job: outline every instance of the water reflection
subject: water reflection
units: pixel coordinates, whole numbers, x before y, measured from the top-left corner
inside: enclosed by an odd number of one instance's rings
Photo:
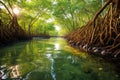
[[[53,79],[54,80],[56,80],[56,75],[54,67],[54,59],[52,58],[52,54],[46,54],[47,58],[51,61],[51,75]]]
[[[59,43],[55,43],[55,50],[60,50],[60,44]]]
[[[20,77],[21,78],[19,70],[19,65],[14,65],[16,66],[11,66],[10,69],[11,69],[11,73],[10,74],[11,78],[16,78]]]
[[[9,80],[17,79],[26,80],[119,80],[120,78],[118,74],[114,71],[114,66],[106,62],[100,58],[93,57],[72,48],[68,45],[67,44],[64,39],[60,38],[42,39],[38,39],[37,37],[37,40],[35,39],[31,41],[18,43],[12,46],[7,47],[2,49],[0,49],[0,78],[5,78]],[[5,74],[4,76],[2,75]]]

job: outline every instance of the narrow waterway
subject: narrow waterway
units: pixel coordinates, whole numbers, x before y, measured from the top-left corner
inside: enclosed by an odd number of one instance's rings
[[[0,49],[0,77],[5,79],[12,80],[19,78],[21,78],[21,80],[120,80],[120,79],[119,75],[115,72],[114,68],[116,68],[112,64],[105,62],[102,58],[91,56],[86,53],[80,52],[78,50],[74,49],[68,45],[66,41],[62,38],[54,38],[46,39],[38,38],[34,38],[34,39],[30,41],[17,43],[13,45],[3,48]]]

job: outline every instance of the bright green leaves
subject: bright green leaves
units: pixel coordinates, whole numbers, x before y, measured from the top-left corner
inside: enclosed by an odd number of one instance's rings
[[[93,16],[98,8],[100,6],[95,6],[99,4],[97,3],[101,1],[96,0],[98,1],[94,0],[95,1],[91,0],[56,0],[57,4],[55,6],[54,4],[53,10],[54,14],[52,15],[56,16],[57,19],[61,24],[63,26],[66,28],[70,31],[77,28],[78,27],[82,26],[84,24],[89,20],[90,20],[91,16],[92,18]],[[94,9],[95,7],[95,11]],[[93,5],[94,4],[96,5]]]
[[[73,30],[83,25],[92,18],[101,5],[101,3],[100,5],[101,0],[9,0],[4,0],[4,1],[8,6],[8,2],[10,2],[12,6],[17,6],[19,9],[21,14],[17,15],[18,19],[19,22],[22,27],[29,33],[45,33],[43,32],[53,33],[51,34],[58,32],[53,26],[58,25],[62,26],[60,32],[65,32]],[[8,17],[6,17],[7,14],[2,13],[4,20],[7,20]],[[47,20],[52,19],[53,17],[54,21],[48,23]],[[3,12],[5,11],[3,10],[2,10]],[[1,15],[1,11],[0,13]]]

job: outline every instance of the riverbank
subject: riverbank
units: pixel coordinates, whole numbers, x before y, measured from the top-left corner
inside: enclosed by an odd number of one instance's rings
[[[67,35],[65,36],[67,37],[65,37],[67,41],[70,45],[71,46],[85,52],[89,52],[87,53],[91,54],[103,57],[104,58],[109,58],[114,59],[112,58],[119,59],[120,59],[120,53],[119,55],[120,51],[118,46],[116,49],[110,51],[111,46],[110,48],[111,45],[103,46],[98,46],[95,44],[91,45],[88,43],[84,43],[84,40],[82,43],[80,32],[81,34],[80,30],[81,32],[81,28],[79,28],[73,31]],[[87,39],[87,36],[86,37]]]
[[[0,47],[1,47],[11,44],[21,41],[27,40],[31,39],[31,36],[28,35],[26,31],[25,33],[25,31],[18,23],[18,21],[16,15],[14,15],[7,24],[4,22],[4,19],[0,19]]]
[[[120,7],[116,7],[120,2],[119,0],[118,2],[114,4],[114,1],[108,0],[104,6],[100,8],[96,14],[95,15],[93,19],[91,20],[85,25],[84,26],[73,31],[67,35],[66,34],[66,38],[68,42],[71,46],[75,47],[81,50],[89,53],[92,54],[100,56],[104,58],[113,59],[118,59],[119,61],[120,57],[120,20],[119,15],[120,17],[119,10],[120,12]],[[111,6],[108,11],[107,10],[104,16],[100,16],[100,15],[105,8],[109,5],[110,5],[112,4],[115,6]],[[117,11],[113,10],[116,9]]]
[[[97,46],[96,44],[90,45],[88,42],[88,44],[81,40],[81,38],[80,34],[81,28],[79,28],[73,31],[67,35],[65,37],[69,45],[72,46],[72,47],[80,50],[80,52],[83,51],[81,52],[86,52],[86,55],[88,52],[89,55],[103,58],[105,61],[115,65],[115,70],[120,76],[120,47],[116,47],[115,49],[111,50],[109,50],[113,48],[112,47],[111,45],[103,46]],[[86,38],[89,37],[88,35]]]

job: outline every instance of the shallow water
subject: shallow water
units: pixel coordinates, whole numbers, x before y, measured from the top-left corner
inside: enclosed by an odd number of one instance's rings
[[[117,74],[114,69],[115,67],[111,64],[106,62],[102,59],[98,57],[91,56],[86,53],[80,52],[77,50],[69,46],[63,38],[54,38],[46,39],[34,38],[33,40],[25,42],[22,42],[0,49],[0,63],[1,67],[0,71],[4,71],[2,72],[5,73],[6,77],[6,79],[11,80],[19,78],[21,78],[21,80],[120,80],[120,78]],[[3,74],[2,77],[4,76]],[[1,73],[0,75],[1,77]]]

